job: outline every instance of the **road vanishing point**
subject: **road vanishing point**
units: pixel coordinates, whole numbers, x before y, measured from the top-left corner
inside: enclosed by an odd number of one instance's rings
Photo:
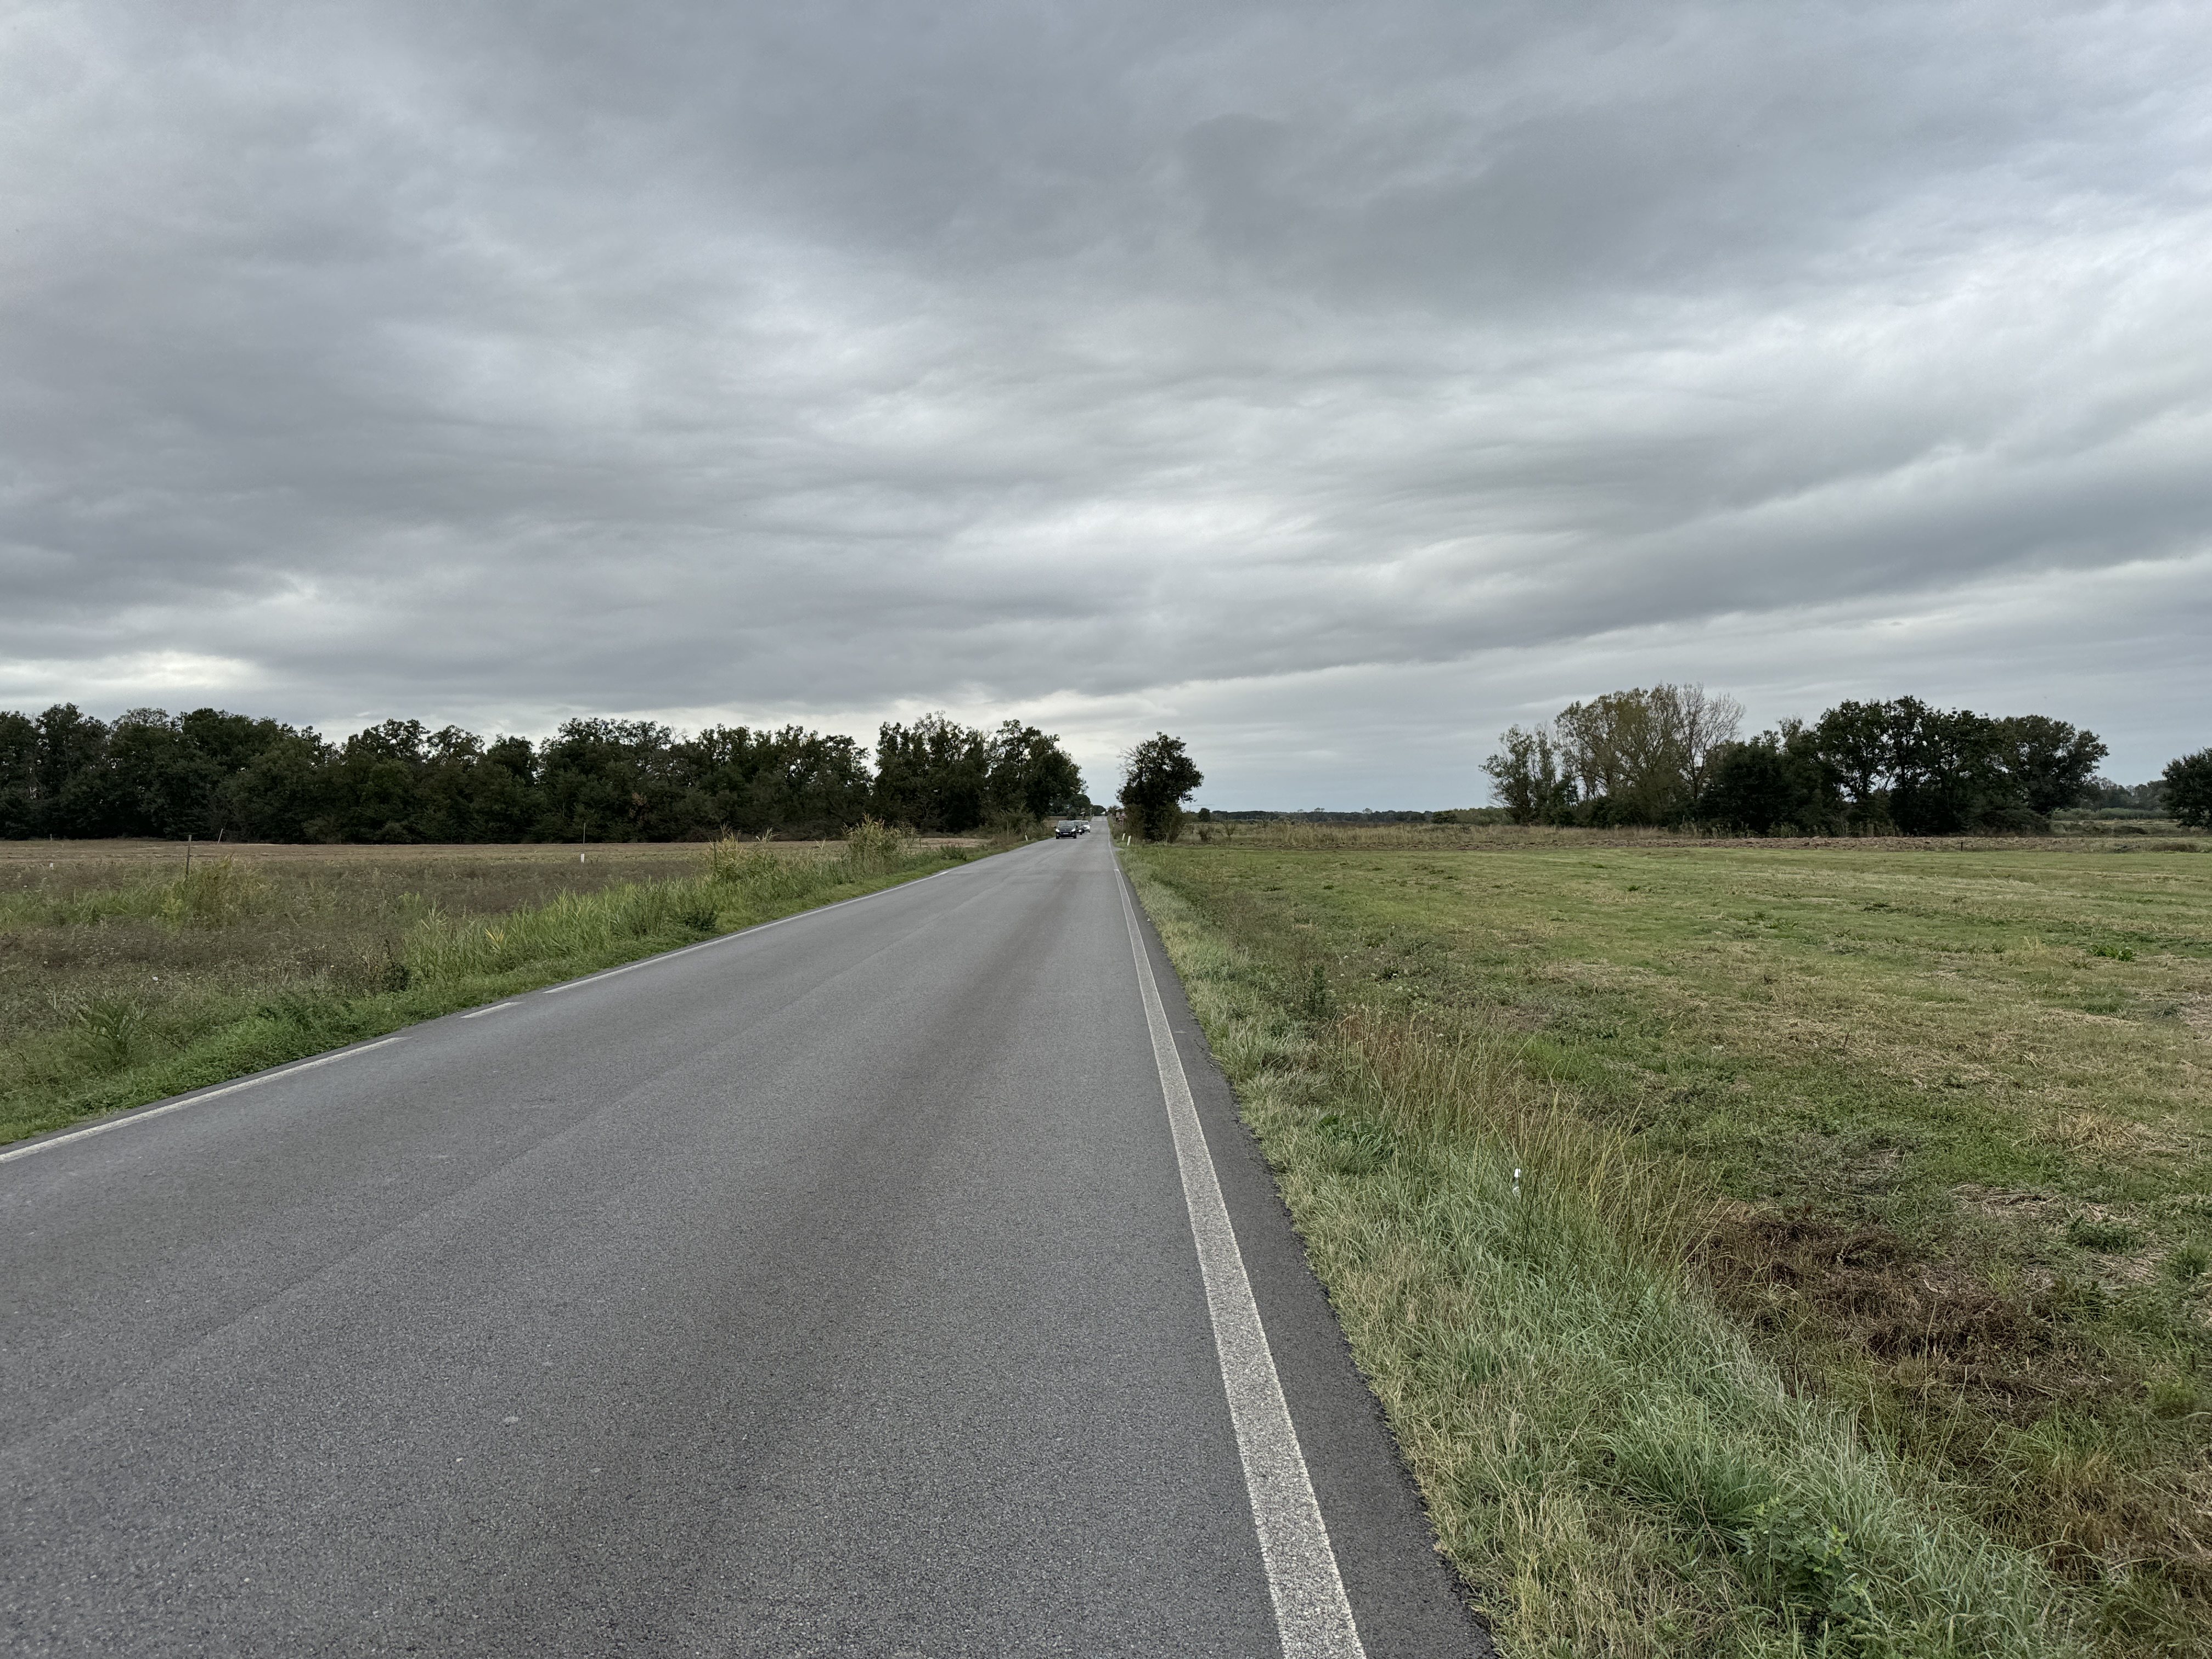
[[[0,1431],[5,1474],[0,1607],[7,1653],[40,1656],[1266,1656],[1317,1659],[1486,1652],[1257,1153],[1103,836],[1038,845],[0,1152]]]

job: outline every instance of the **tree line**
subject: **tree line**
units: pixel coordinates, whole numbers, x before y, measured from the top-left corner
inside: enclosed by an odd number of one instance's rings
[[[2174,761],[2157,784],[2129,788],[2097,775],[2109,747],[2094,733],[2046,715],[1994,716],[1932,706],[1915,697],[1839,703],[1814,720],[1787,720],[1751,738],[1741,738],[1742,706],[1698,687],[1658,684],[1576,702],[1547,724],[1509,729],[1486,765],[1498,801],[1516,823],[1605,826],[1701,824],[1753,835],[1942,835],[2039,832],[2062,810],[2106,805],[2160,808],[2186,824],[2212,824],[2212,749]]]
[[[109,724],[64,703],[37,715],[0,710],[0,837],[142,837],[351,842],[701,840],[723,835],[836,836],[868,816],[921,833],[958,833],[1088,809],[1081,773],[1054,736],[1010,719],[988,732],[936,714],[881,726],[873,753],[853,738],[800,728],[715,726],[686,736],[650,720],[572,719],[542,743],[392,719],[333,743],[311,729],[207,708],[174,715],[158,708],[133,709]]]

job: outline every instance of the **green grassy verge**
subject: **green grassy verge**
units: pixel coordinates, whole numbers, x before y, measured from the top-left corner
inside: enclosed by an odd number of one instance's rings
[[[722,845],[692,864],[698,873],[661,874],[666,861],[567,866],[491,858],[392,866],[201,861],[188,876],[149,877],[140,866],[46,873],[27,866],[12,890],[0,890],[0,1004],[10,1018],[0,1039],[0,1142],[19,1139],[390,1032],[412,1024],[936,872],[976,855],[958,847],[915,851],[884,837],[859,840],[836,854]]]
[[[2140,1654],[2205,1652],[2206,1423],[2207,1011],[2212,1009],[2212,861],[2067,851],[1588,846],[1454,853],[1219,846],[1135,849],[1127,857],[1430,1502],[1443,1541],[1494,1621],[1507,1654]]]

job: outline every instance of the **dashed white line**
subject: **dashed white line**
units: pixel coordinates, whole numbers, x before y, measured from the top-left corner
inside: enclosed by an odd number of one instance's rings
[[[518,1001],[508,1001],[467,1012],[460,1016],[464,1018],[473,1018],[496,1012],[507,1009],[520,1006]]]

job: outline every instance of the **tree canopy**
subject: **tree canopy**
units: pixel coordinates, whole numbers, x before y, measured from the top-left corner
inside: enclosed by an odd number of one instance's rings
[[[2163,774],[2165,807],[2178,822],[2197,828],[2212,828],[2212,747],[2170,762]]]
[[[654,722],[603,718],[572,719],[543,743],[391,719],[332,743],[314,731],[216,710],[133,709],[107,724],[67,703],[35,716],[0,710],[0,836],[102,836],[390,842],[698,839],[722,833],[836,836],[868,814],[924,832],[957,833],[1085,805],[1080,772],[1054,736],[1011,720],[989,735],[937,714],[883,726],[875,758],[854,738],[799,727],[714,726],[688,736]]]
[[[1182,804],[1204,781],[1203,774],[1188,756],[1182,740],[1161,732],[1135,745],[1124,755],[1124,777],[1119,796],[1131,834],[1146,841],[1172,841],[1179,832],[1183,820]]]
[[[1910,696],[1883,702],[1842,702],[1811,722],[1789,720],[1746,740],[1737,738],[1741,705],[1695,687],[1662,686],[1622,691],[1571,704],[1547,726],[1509,728],[1486,765],[1499,802],[1516,822],[1662,824],[1700,822],[1753,833],[1943,835],[2042,829],[2054,812],[2087,803],[2114,787],[2095,775],[2108,748],[2096,734],[2044,714],[1996,718],[1964,709],[1942,709]]]

